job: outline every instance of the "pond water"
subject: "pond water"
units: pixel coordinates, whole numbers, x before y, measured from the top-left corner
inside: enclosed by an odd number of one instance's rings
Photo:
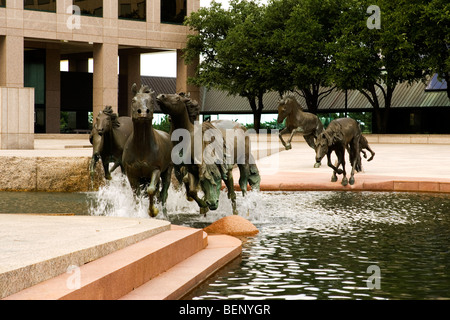
[[[450,195],[428,194],[354,192],[262,192],[250,194],[245,199],[238,195],[238,209],[241,215],[253,222],[261,230],[258,235],[244,239],[243,256],[217,273],[186,298],[198,300],[203,299],[431,299],[450,298]],[[0,192],[0,213],[67,213],[118,216],[146,217],[146,200],[136,201],[122,179],[116,179],[98,192],[69,194],[31,193],[12,193]],[[168,218],[172,223],[196,227],[203,227],[230,213],[231,207],[225,193],[221,196],[219,209],[203,217],[199,216],[196,205],[186,201],[183,192],[171,189],[169,195]]]

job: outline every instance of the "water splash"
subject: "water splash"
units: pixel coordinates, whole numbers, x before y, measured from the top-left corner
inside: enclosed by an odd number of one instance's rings
[[[258,226],[271,226],[273,232],[286,232],[286,225],[291,225],[290,232],[305,232],[309,229],[327,233],[331,230],[349,230],[360,223],[376,223],[407,224],[416,223],[415,214],[416,208],[408,206],[409,198],[401,199],[397,196],[394,201],[390,198],[394,195],[385,193],[369,194],[375,201],[369,203],[363,193],[331,192],[264,192],[250,191],[244,198],[240,192],[236,192],[237,209],[240,215]],[[149,218],[147,211],[149,204],[148,200],[144,195],[136,198],[125,175],[114,172],[111,180],[101,187],[98,192],[89,193],[89,215],[118,217]],[[225,190],[221,191],[218,210],[209,211],[205,217],[201,215],[198,205],[194,201],[190,202],[186,199],[184,186],[178,189],[170,186],[167,204],[167,216],[163,216],[161,203],[156,204],[160,212],[157,218],[168,220],[175,224],[198,227],[202,227],[232,214],[232,206]],[[403,209],[399,210],[398,202],[404,203]]]
[[[147,211],[149,202],[145,195],[136,196],[133,192],[126,176],[120,173],[112,173],[112,180],[109,181],[96,192],[89,193],[88,200],[89,204],[88,213],[95,216],[126,217],[135,218],[149,218]],[[213,211],[209,211],[205,217],[199,214],[200,211],[198,206],[194,201],[190,202],[186,198],[184,186],[178,189],[171,185],[169,189],[168,200],[166,206],[167,212],[167,216],[163,216],[163,212],[161,203],[155,203],[160,212],[157,218],[173,221],[177,221],[180,224],[188,224],[194,220],[200,223],[211,223],[221,218],[232,214],[232,209],[231,202],[227,196],[226,191],[221,191],[218,210]],[[258,222],[262,220],[262,214],[264,211],[260,199],[261,194],[258,192],[249,192],[245,198],[237,192],[237,203],[238,211],[245,217],[250,220]]]

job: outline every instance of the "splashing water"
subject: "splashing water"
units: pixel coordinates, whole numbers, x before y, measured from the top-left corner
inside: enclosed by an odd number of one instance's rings
[[[133,192],[126,176],[120,173],[113,173],[112,180],[109,181],[96,192],[89,193],[89,203],[88,214],[96,216],[126,217],[135,218],[149,218],[148,212],[149,200],[144,194],[137,196]],[[219,202],[219,208],[214,211],[209,211],[205,217],[199,215],[200,210],[198,206],[194,201],[190,202],[186,198],[184,187],[177,189],[171,185],[169,189],[168,200],[166,206],[168,216],[164,216],[161,203],[157,202],[156,205],[160,213],[156,218],[174,221],[180,224],[189,224],[194,219],[200,223],[211,223],[225,216],[232,214],[232,209],[231,202],[227,196],[226,191],[221,191]],[[259,192],[249,192],[245,198],[240,195],[240,192],[236,192],[238,210],[243,216],[252,221],[261,221],[264,210],[261,205]],[[203,196],[200,192],[200,197]]]
[[[261,192],[251,191],[244,197],[237,191],[237,207],[239,215],[258,225],[272,225],[275,230],[277,225],[293,224],[291,226],[301,226],[301,229],[332,230],[352,228],[352,225],[362,222],[369,223],[379,223],[404,224],[415,223],[414,207],[406,206],[408,200],[404,203],[405,207],[399,211],[399,206],[395,205],[391,208],[392,204],[386,201],[387,194],[380,193],[370,195],[377,200],[369,203],[365,197],[360,197],[365,193],[317,192]],[[88,214],[96,216],[103,216],[141,218],[149,218],[148,212],[149,200],[145,195],[135,196],[125,175],[118,173],[112,174],[112,180],[108,181],[105,186],[99,188],[98,192],[89,193],[89,205]],[[166,206],[167,216],[163,215],[161,203],[155,203],[160,212],[157,218],[171,221],[172,223],[194,227],[202,227],[224,217],[232,214],[232,206],[225,190],[221,191],[218,210],[209,211],[205,217],[199,214],[199,206],[194,202],[187,201],[184,187],[177,189],[171,185]],[[399,203],[400,199],[396,199],[395,203]],[[405,214],[405,209],[410,214]],[[374,206],[375,201],[378,205]],[[203,196],[200,192],[199,196]]]

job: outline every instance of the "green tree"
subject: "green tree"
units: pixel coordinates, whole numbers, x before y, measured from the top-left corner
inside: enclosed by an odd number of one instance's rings
[[[374,109],[375,121],[374,132],[382,133],[386,132],[393,94],[397,85],[402,82],[412,82],[425,79],[427,74],[422,53],[421,42],[416,41],[418,28],[413,17],[422,9],[421,1],[409,0],[388,1],[388,0],[369,1],[347,0],[347,9],[343,11],[339,23],[339,31],[336,35],[336,41],[332,43],[334,55],[334,81],[340,89],[357,89],[366,97]],[[368,15],[367,10],[373,3],[381,9],[381,29],[370,29],[367,24]]]
[[[209,8],[202,8],[187,18],[185,23],[194,33],[188,36],[187,46],[184,50],[187,64],[201,56],[195,77],[189,79],[190,82],[198,86],[213,87],[227,92],[231,95],[237,95],[247,98],[254,116],[255,131],[259,132],[261,115],[263,108],[263,96],[270,88],[270,82],[266,80],[271,76],[270,70],[265,67],[270,57],[265,44],[265,33],[260,22],[264,16],[265,8],[255,1],[231,0],[229,10],[223,9],[220,3],[213,1]]]
[[[447,83],[447,95],[450,100],[450,2],[447,0],[439,0],[425,1],[420,6],[420,10],[414,18],[415,24],[418,28],[419,37],[419,41],[423,42],[423,54],[426,58],[427,64],[431,71],[438,74],[439,79],[444,79]]]
[[[317,113],[321,101],[335,89],[332,80],[333,47],[329,45],[335,41],[336,28],[342,12],[342,1],[336,0],[299,0],[290,2],[294,5],[286,20],[284,26],[284,31],[281,37],[277,36],[280,42],[279,46],[286,55],[282,60],[291,81],[286,89],[299,92],[305,99],[309,112]],[[280,10],[278,1],[273,1],[273,10]]]

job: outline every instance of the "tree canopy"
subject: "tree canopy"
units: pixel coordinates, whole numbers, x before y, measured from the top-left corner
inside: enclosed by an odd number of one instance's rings
[[[396,1],[380,0],[272,0],[265,6],[256,1],[232,0],[227,10],[214,0],[209,8],[202,8],[188,17],[185,22],[193,32],[188,37],[185,57],[188,63],[201,56],[196,75],[190,81],[199,86],[213,87],[247,98],[254,115],[255,129],[259,128],[261,113],[263,109],[263,95],[269,91],[285,92],[293,91],[304,97],[309,111],[316,113],[323,98],[333,90],[358,90],[366,97],[373,107],[376,122],[374,128],[376,132],[385,132],[393,95],[397,84],[404,82],[425,81],[429,75],[436,73],[449,84],[450,76],[450,5],[447,0],[400,0]],[[378,8],[377,27],[370,26],[373,13],[370,8]],[[447,93],[450,99],[450,85]]]

